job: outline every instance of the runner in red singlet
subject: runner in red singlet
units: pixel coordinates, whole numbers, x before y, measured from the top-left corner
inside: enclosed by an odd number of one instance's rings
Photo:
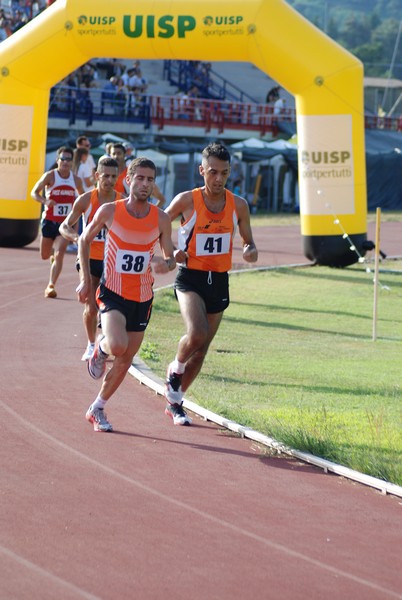
[[[45,290],[45,297],[53,298],[57,297],[55,286],[62,269],[64,257],[68,243],[59,233],[60,224],[70,212],[76,197],[84,192],[81,179],[72,173],[73,148],[62,146],[57,151],[57,168],[45,172],[32,189],[31,196],[37,201],[44,204],[44,211],[41,223],[40,253],[43,260],[51,259],[49,282]]]

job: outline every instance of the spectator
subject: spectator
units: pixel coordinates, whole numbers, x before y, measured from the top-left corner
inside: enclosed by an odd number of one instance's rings
[[[93,176],[95,174],[96,166],[95,161],[91,153],[90,152],[91,147],[91,143],[89,139],[86,135],[81,135],[77,137],[76,142],[76,148],[78,148],[83,147],[88,149],[89,154],[88,159],[87,161],[89,166],[91,167]]]
[[[9,35],[10,31],[9,26],[10,28],[10,23],[6,16],[4,9],[0,8],[0,42],[5,40]]]
[[[111,157],[112,147],[113,149],[114,142],[109,142],[105,144],[105,155]]]
[[[117,83],[118,79],[113,75],[105,84],[102,91],[101,96],[101,114],[103,115],[106,104],[110,104],[114,110],[115,108],[115,99],[117,88]]]
[[[280,88],[277,86],[275,86],[268,91],[266,98],[266,103],[273,106],[275,102],[275,101],[279,99],[279,92]]]
[[[121,76],[117,81],[117,85],[115,99],[115,114],[120,116],[124,115],[126,111],[126,107],[128,99],[128,90]]]
[[[133,153],[134,149],[131,143],[127,142],[123,144],[125,148],[125,160],[127,167],[134,158]]]
[[[95,64],[97,70],[106,71],[104,76],[108,81],[113,77],[120,77],[124,71],[125,66],[116,59],[106,58],[102,59],[98,59]]]
[[[74,154],[72,166],[72,171],[82,180],[84,192],[90,191],[94,188],[95,178],[90,164],[88,164],[89,152],[88,148],[84,147],[79,147],[74,150]]]
[[[278,88],[278,96],[274,103],[274,115],[279,115],[283,113],[284,111],[286,102],[284,98],[280,97],[279,90],[280,92],[280,88]]]
[[[23,14],[20,10],[16,10],[12,25],[12,33],[14,33],[20,29],[26,24],[28,20],[25,14]]]

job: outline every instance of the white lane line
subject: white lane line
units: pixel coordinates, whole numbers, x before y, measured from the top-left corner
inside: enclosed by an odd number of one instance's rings
[[[51,581],[61,587],[67,589],[75,594],[75,597],[78,596],[87,600],[101,600],[100,597],[91,594],[69,582],[57,576],[15,553],[2,545],[0,545],[0,552],[10,559],[18,563],[19,566],[27,569],[31,572],[44,578]]]
[[[39,436],[45,438],[57,446],[86,462],[119,479],[135,487],[179,508],[190,512],[205,520],[252,540],[286,555],[304,562],[336,576],[341,577],[370,589],[386,594],[391,598],[402,600],[402,595],[366,579],[357,576],[322,562],[290,548],[261,536],[253,532],[199,509],[159,491],[109,467],[63,442],[27,421],[15,411],[0,400],[1,407],[24,426],[34,432]]]

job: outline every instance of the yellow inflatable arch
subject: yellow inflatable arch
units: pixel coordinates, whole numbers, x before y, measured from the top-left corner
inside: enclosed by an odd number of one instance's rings
[[[359,61],[313,26],[282,0],[191,0],[157,0],[150,2],[131,0],[59,0],[0,45],[0,246],[23,246],[33,241],[38,233],[40,207],[30,196],[30,190],[44,171],[49,97],[51,87],[82,64],[94,57],[149,59],[172,59],[249,61],[268,74],[296,97],[301,227],[305,256],[321,264],[342,265],[355,263],[357,254],[350,250],[350,243],[342,235],[341,227],[348,233],[354,247],[361,250],[366,237],[366,182],[364,143],[363,68]]]

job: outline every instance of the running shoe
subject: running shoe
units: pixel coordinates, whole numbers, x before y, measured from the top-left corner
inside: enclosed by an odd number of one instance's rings
[[[165,384],[165,396],[169,403],[170,404],[182,404],[183,394],[181,384],[182,374],[178,374],[173,371],[170,364],[167,371],[167,376]]]
[[[86,418],[89,422],[93,424],[95,432],[112,432],[113,428],[110,422],[108,421],[103,409],[89,407],[89,408],[86,414]]]
[[[87,347],[81,359],[83,361],[88,361],[91,357],[94,351],[95,347],[95,343],[91,343],[89,341]]]
[[[100,343],[103,337],[99,337],[97,341],[92,355],[87,362],[88,368],[89,373],[92,378],[96,379],[100,379],[104,375],[106,368],[106,361],[109,355],[104,353],[100,348]]]
[[[50,298],[56,298],[57,296],[57,292],[56,292],[54,284],[49,284],[45,290],[44,295],[45,297]]]
[[[181,425],[186,426],[191,425],[192,421],[183,408],[181,403],[177,403],[171,404],[168,402],[165,409],[165,414],[171,417],[175,425]]]

